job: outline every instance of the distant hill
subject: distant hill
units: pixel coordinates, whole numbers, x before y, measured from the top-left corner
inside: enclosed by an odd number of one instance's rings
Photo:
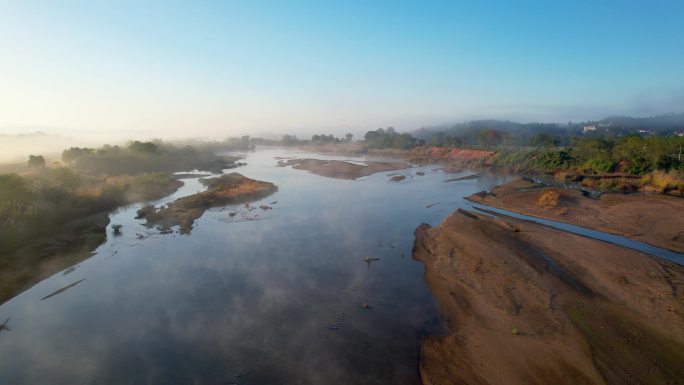
[[[492,131],[500,132],[507,140],[511,145],[521,145],[527,143],[531,138],[536,136],[541,133],[562,138],[569,137],[580,132],[581,128],[566,124],[550,123],[520,123],[511,121],[491,120],[473,120],[454,124],[428,127],[422,128],[413,132],[412,135],[419,139],[423,140],[428,144],[440,144],[441,137],[452,137],[459,138],[460,143],[467,145],[472,145],[477,144],[483,132]]]
[[[499,120],[475,120],[452,124],[424,127],[412,132],[413,136],[428,143],[438,144],[444,142],[444,138],[458,138],[458,142],[467,145],[479,144],[484,133],[493,131],[501,134],[505,143],[513,145],[526,145],[535,137],[542,134],[557,138],[561,144],[567,143],[572,136],[589,135],[605,135],[622,136],[630,134],[653,135],[670,135],[676,132],[684,132],[684,113],[676,114],[670,113],[668,114],[646,117],[613,116],[596,121],[573,122],[563,123],[523,123]],[[590,130],[584,130],[587,126]]]
[[[672,113],[654,116],[637,118],[625,116],[615,116],[606,118],[599,121],[598,123],[605,126],[617,128],[637,130],[643,130],[656,131],[660,133],[668,133],[672,131],[684,131],[684,113],[677,114]]]

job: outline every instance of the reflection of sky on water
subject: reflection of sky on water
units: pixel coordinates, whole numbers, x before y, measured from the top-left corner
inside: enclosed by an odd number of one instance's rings
[[[486,176],[477,180],[443,183],[449,177],[434,166],[382,173],[354,181],[329,179],[291,168],[276,167],[275,156],[300,156],[346,160],[351,158],[271,150],[248,154],[245,167],[234,170],[252,178],[274,182],[280,190],[254,205],[277,201],[272,210],[254,210],[259,221],[242,221],[242,214],[230,218],[229,213],[244,206],[211,209],[197,221],[191,235],[161,234],[135,220],[136,204],[112,214],[112,223],[122,223],[122,236],[111,237],[92,256],[67,274],[58,273],[0,307],[0,318],[11,317],[11,332],[0,332],[0,376],[9,384],[49,383],[64,384],[87,383],[162,383],[166,384],[209,383],[263,384],[281,383],[330,384],[371,383],[418,383],[417,363],[419,338],[428,329],[435,333],[436,308],[422,279],[423,266],[411,259],[413,231],[422,222],[437,224],[457,207],[466,206],[461,197],[491,187],[497,179]],[[154,203],[162,204],[204,188],[196,179],[184,179],[186,185],[173,196]],[[42,297],[85,277],[82,283],[41,302]],[[403,183],[389,182],[387,174],[398,172],[408,177]],[[362,259],[367,256],[380,258],[369,266]],[[326,327],[334,322],[341,326],[337,331]],[[414,175],[421,169],[426,176]]]

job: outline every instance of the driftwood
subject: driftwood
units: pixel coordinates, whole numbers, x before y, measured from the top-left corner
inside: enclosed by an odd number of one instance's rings
[[[0,331],[6,330],[7,331],[11,331],[11,330],[7,325],[11,318],[12,317],[8,317],[6,320],[1,323],[0,324]]]
[[[477,179],[481,177],[481,174],[471,174],[473,175],[469,175],[457,178],[445,180],[444,182],[464,181],[464,180]]]
[[[63,292],[75,286],[85,280],[85,278],[80,280],[79,280],[68,285],[53,292],[42,298],[41,297],[41,301],[50,298]]]

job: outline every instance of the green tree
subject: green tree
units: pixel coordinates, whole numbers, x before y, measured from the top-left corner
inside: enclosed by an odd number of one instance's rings
[[[374,131],[369,131],[364,135],[364,139],[367,145],[371,148],[385,148],[408,149],[416,146],[421,143],[418,139],[409,134],[398,134],[393,127],[389,127],[385,129],[380,128]]]
[[[61,159],[65,162],[70,163],[85,156],[91,155],[95,152],[93,149],[87,148],[72,147],[67,149],[62,152]]]
[[[28,161],[28,166],[31,168],[44,168],[46,163],[45,158],[41,155],[30,155]]]
[[[152,142],[147,142],[133,141],[128,144],[128,149],[133,153],[148,155],[159,154],[159,145]]]
[[[299,144],[300,141],[298,139],[295,135],[291,135],[287,134],[283,136],[281,141],[284,146],[293,146]]]

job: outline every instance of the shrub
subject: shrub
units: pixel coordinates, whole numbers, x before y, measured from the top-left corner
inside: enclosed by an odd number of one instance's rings
[[[554,170],[569,167],[573,160],[573,159],[569,152],[562,150],[546,150],[539,154],[536,158],[536,164],[539,169],[546,170]]]
[[[651,186],[660,192],[669,193],[677,192],[681,195],[684,195],[684,173],[677,170],[672,170],[668,172],[660,171],[656,171],[646,176],[642,180],[643,184]]]
[[[636,156],[628,161],[628,165],[626,169],[626,172],[632,175],[642,175],[652,170],[652,165],[645,157],[641,156]]]
[[[586,162],[583,168],[587,173],[600,174],[607,173],[613,170],[615,164],[612,160],[604,158],[593,158]]]

